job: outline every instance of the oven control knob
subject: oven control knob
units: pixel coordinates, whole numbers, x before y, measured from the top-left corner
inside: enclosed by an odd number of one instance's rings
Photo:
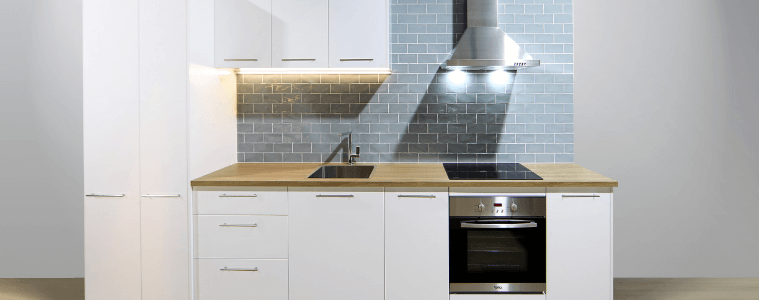
[[[512,203],[511,208],[510,208],[512,212],[516,212],[518,208],[518,206],[514,203]]]
[[[483,211],[485,206],[483,205],[485,204],[479,204],[477,208],[477,212],[478,211],[482,212]]]

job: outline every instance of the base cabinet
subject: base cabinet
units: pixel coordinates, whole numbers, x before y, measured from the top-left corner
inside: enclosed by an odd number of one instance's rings
[[[290,222],[289,233],[289,296],[291,300],[347,300],[351,299],[380,300],[384,299],[384,202],[383,188],[290,188],[288,193]]]
[[[448,197],[447,188],[385,188],[385,260],[386,300],[403,300],[407,299],[424,300],[444,300],[449,298],[448,257]]]
[[[613,292],[612,263],[612,217],[611,188],[549,188],[547,196],[547,294],[551,300],[573,300],[577,299],[598,300],[612,299]]]

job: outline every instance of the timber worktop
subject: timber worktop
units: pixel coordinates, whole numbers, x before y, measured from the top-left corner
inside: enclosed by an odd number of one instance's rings
[[[371,165],[376,166],[370,178],[366,179],[314,179],[308,178],[315,170],[325,164],[317,163],[237,163],[191,181],[191,186],[294,186],[317,187],[617,187],[619,182],[575,164],[522,164],[543,178],[543,180],[449,180],[441,163],[369,163],[356,165]],[[331,165],[346,165],[344,164],[327,164]]]

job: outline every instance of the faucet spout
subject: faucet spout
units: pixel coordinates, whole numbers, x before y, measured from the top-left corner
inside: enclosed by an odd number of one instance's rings
[[[349,165],[353,165],[356,161],[356,159],[360,157],[359,152],[360,154],[360,147],[358,147],[357,145],[355,154],[353,154],[352,149],[352,133],[353,132],[349,131],[347,132],[339,133],[338,136],[342,138],[343,137],[347,135],[348,137],[348,160],[347,164]]]

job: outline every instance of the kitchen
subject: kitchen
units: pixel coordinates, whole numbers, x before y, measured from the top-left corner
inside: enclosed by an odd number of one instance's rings
[[[182,215],[172,205],[185,205],[190,197],[189,181],[238,162],[322,162],[331,157],[334,163],[347,161],[347,147],[337,134],[347,131],[354,131],[354,144],[360,147],[359,164],[377,164],[386,162],[486,162],[562,163],[574,161],[573,65],[564,52],[572,43],[563,43],[561,53],[527,52],[540,59],[543,66],[561,65],[561,73],[552,74],[551,82],[537,82],[546,79],[543,73],[530,73],[528,68],[515,74],[470,74],[462,76],[438,68],[455,44],[451,35],[465,31],[465,22],[435,34],[438,23],[422,23],[426,33],[409,33],[420,26],[418,15],[415,23],[403,14],[393,14],[393,5],[406,6],[406,16],[420,13],[409,13],[408,9],[420,9],[418,4],[391,4],[389,32],[392,46],[393,30],[407,30],[398,33],[398,43],[406,47],[387,47],[391,57],[397,54],[409,70],[393,69],[391,74],[376,74],[376,80],[365,74],[323,82],[330,74],[319,74],[318,84],[311,75],[260,75],[263,92],[255,93],[257,74],[236,75],[213,68],[213,3],[187,2],[187,8],[140,6],[94,7],[99,19],[95,21],[137,25],[137,34],[131,31],[112,39],[114,48],[98,53],[124,53],[124,61],[109,62],[105,54],[89,53],[85,45],[85,80],[89,68],[103,68],[91,74],[103,74],[110,69],[125,70],[117,74],[125,79],[116,82],[101,82],[93,89],[106,97],[123,97],[122,100],[105,103],[102,109],[124,112],[116,115],[104,114],[108,125],[122,122],[133,124],[134,116],[139,116],[139,127],[122,126],[122,135],[102,127],[97,143],[109,144],[108,155],[95,161],[108,175],[123,174],[124,179],[118,182],[137,182],[136,185],[109,185],[106,175],[85,171],[85,193],[110,193],[107,190],[125,190],[123,194],[141,195],[131,200],[144,206],[125,205],[119,214],[100,213],[105,207],[95,207],[101,220],[121,218],[123,212],[132,212],[129,222],[143,223],[144,228],[161,228],[165,221],[188,218],[186,207]],[[168,231],[152,236],[145,232],[129,238],[148,245],[150,242],[166,243],[165,237],[176,237]],[[271,114],[279,104],[279,119],[270,119],[267,103],[257,103],[255,97],[281,98],[281,102],[271,102]],[[471,114],[475,116],[473,122],[444,123],[441,118]],[[142,253],[143,267],[170,262]],[[310,112],[301,112],[299,123],[282,117],[286,114],[293,115],[296,105]],[[440,100],[455,101],[446,104],[445,111],[434,111],[437,119],[430,123],[430,108],[440,109]],[[490,120],[487,109],[503,109],[503,119]],[[153,34],[150,26],[166,28],[175,35]],[[286,98],[295,88],[310,89],[310,93],[302,92],[300,97]],[[443,13],[438,13],[436,4],[421,5],[435,12],[435,22]],[[447,132],[430,136],[430,127],[446,128]],[[87,182],[99,182],[98,191],[87,190]],[[166,197],[165,202],[147,200],[180,194],[179,200]],[[433,30],[435,43],[425,43],[418,40],[431,38],[428,31]],[[451,130],[464,130],[455,134],[455,141],[445,139]],[[138,147],[123,147],[129,140],[137,140]],[[416,43],[399,41],[415,34]],[[319,102],[303,101],[319,93]],[[312,91],[329,85],[330,93]],[[138,22],[123,12],[130,11],[140,18]],[[125,100],[140,97],[140,106]],[[187,64],[167,64],[169,60],[186,61]],[[446,44],[444,49],[436,49],[429,44]],[[485,118],[484,126],[477,125],[479,115]],[[175,176],[174,170],[185,169],[184,175]],[[177,25],[176,20],[186,20],[187,27]],[[275,93],[274,85],[289,92]],[[347,85],[347,92],[331,93]],[[397,121],[394,123],[388,118],[397,113]],[[446,43],[438,43],[438,37],[449,40]],[[339,100],[324,95],[339,94]],[[285,128],[286,132],[274,132],[275,128]],[[514,6],[501,5],[506,12]],[[86,60],[102,57],[102,62]],[[279,82],[263,82],[264,77]],[[361,113],[351,113],[352,105]],[[303,114],[319,114],[318,119]],[[554,118],[548,122],[545,115],[550,114]],[[88,27],[85,4],[85,29]],[[103,36],[88,41],[103,41]],[[489,141],[482,147],[478,140]],[[572,23],[560,23],[563,29]],[[467,89],[471,88],[476,96],[471,96]],[[265,104],[256,112],[256,104]],[[131,247],[135,254],[143,250]],[[502,25],[507,32],[515,29]],[[246,96],[255,102],[245,103]],[[256,132],[259,123],[264,131]],[[265,89],[271,84],[271,94]],[[445,94],[455,94],[455,100]],[[170,243],[182,243],[180,238]],[[128,239],[119,242],[129,245]],[[230,149],[238,150],[230,156]],[[393,130],[391,124],[400,124]]]

